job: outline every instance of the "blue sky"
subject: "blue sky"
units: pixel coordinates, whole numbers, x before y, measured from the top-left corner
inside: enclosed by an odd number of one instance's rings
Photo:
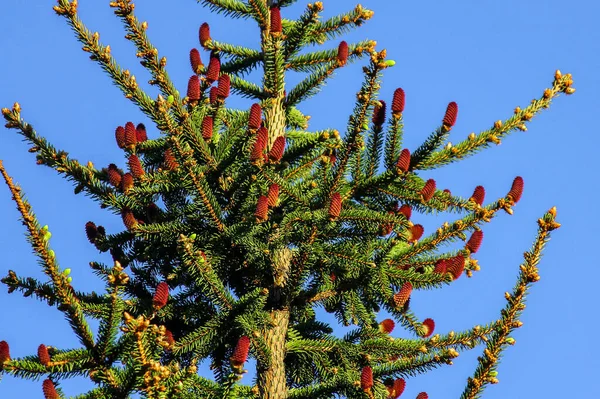
[[[600,219],[594,205],[598,190],[594,147],[600,87],[600,31],[596,26],[600,3],[593,1],[524,0],[479,0],[424,2],[364,0],[362,5],[375,11],[372,21],[343,38],[350,42],[370,37],[398,63],[386,71],[381,98],[390,101],[395,87],[406,90],[405,145],[414,150],[438,124],[449,101],[459,103],[459,118],[449,140],[457,142],[510,116],[515,106],[524,106],[550,86],[556,69],[573,74],[577,91],[572,97],[561,96],[531,123],[527,132],[515,132],[501,144],[462,162],[423,175],[467,198],[476,185],[485,185],[488,200],[505,196],[515,175],[525,179],[525,193],[513,216],[502,214],[484,227],[485,239],[476,257],[483,269],[471,279],[463,278],[442,290],[414,293],[411,304],[418,316],[435,318],[438,332],[458,331],[496,319],[504,302],[503,293],[512,288],[524,253],[536,235],[536,219],[555,204],[563,227],[555,232],[540,266],[541,281],[533,287],[523,319],[524,326],[514,334],[517,344],[506,351],[499,369],[500,384],[486,389],[486,398],[600,397],[599,367],[587,343],[600,326],[591,304],[599,273],[593,249],[597,245],[595,231]],[[0,15],[0,107],[10,107],[15,100],[21,103],[23,117],[55,145],[84,163],[90,160],[99,167],[126,162],[114,142],[114,128],[128,121],[147,123],[150,137],[157,137],[157,131],[131,102],[127,101],[95,63],[90,62],[64,21],[53,13],[50,2],[6,2]],[[42,224],[48,224],[53,234],[51,242],[62,268],[71,268],[76,289],[101,289],[87,265],[92,260],[108,261],[107,254],[98,255],[82,233],[88,219],[104,225],[110,233],[123,229],[120,218],[99,209],[98,205],[81,195],[74,197],[71,184],[46,167],[38,167],[15,131],[0,130],[0,158],[27,195]],[[168,61],[167,70],[183,94],[189,75],[188,51],[197,44],[197,27],[204,21],[211,23],[213,38],[243,45],[258,44],[257,27],[250,21],[229,22],[190,0],[175,2],[141,2],[135,6],[139,18],[149,21],[148,35]],[[13,358],[33,354],[40,343],[66,348],[78,345],[61,313],[33,299],[8,294],[4,288],[0,290],[0,339],[9,341]],[[311,129],[333,127],[343,131],[361,81],[359,64],[342,69],[321,94],[300,107],[311,116]],[[8,190],[0,188],[0,235],[0,275],[13,268],[21,276],[44,278],[29,248]],[[106,2],[80,1],[80,13],[90,30],[101,32],[101,42],[110,44],[117,59],[143,83],[149,78],[136,60],[134,46],[123,38],[123,28]],[[403,397],[412,398],[424,390],[433,398],[458,398],[482,348],[457,357],[455,364],[409,380]],[[0,397],[42,398],[41,383],[4,377],[0,383]],[[354,2],[324,1],[326,17],[354,7]],[[66,394],[75,395],[91,385],[80,379],[63,384]],[[428,232],[452,217],[443,215],[422,221]],[[296,17],[307,1],[301,1],[283,15]],[[248,107],[248,102],[232,99],[230,106]],[[338,40],[325,45],[335,49]]]

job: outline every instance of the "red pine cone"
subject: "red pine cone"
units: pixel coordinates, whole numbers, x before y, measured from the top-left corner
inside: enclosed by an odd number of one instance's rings
[[[259,128],[256,140],[253,146],[250,157],[251,161],[257,161],[263,158],[263,153],[266,147],[268,138],[268,131],[264,126]]]
[[[254,215],[259,223],[262,222],[266,221],[268,218],[268,211],[269,201],[267,196],[261,195],[258,199],[256,210]]]
[[[202,124],[202,136],[204,140],[208,141],[212,138],[213,132],[213,118],[209,116],[207,116],[203,119]]]
[[[121,183],[121,190],[125,193],[127,193],[134,185],[133,175],[130,173],[126,173],[122,176]]]
[[[373,374],[372,370],[370,366],[366,366],[362,368],[360,381],[361,383],[361,389],[364,391],[368,391],[372,388],[373,384]]]
[[[270,12],[270,32],[273,34],[280,34],[282,31],[282,22],[280,8],[278,7],[271,7]]]
[[[398,213],[404,215],[407,220],[410,220],[412,213],[412,209],[408,204],[404,204],[398,209]]]
[[[347,62],[348,57],[349,53],[348,45],[346,41],[342,41],[339,45],[338,47],[337,58],[338,65],[341,66],[345,65]]]
[[[251,130],[255,130],[260,128],[262,120],[262,110],[260,105],[256,103],[251,106],[249,114],[248,128]]]
[[[477,186],[474,191],[471,197],[471,198],[476,204],[481,205],[483,204],[485,197],[485,190],[483,186]]]
[[[403,89],[401,88],[397,88],[399,89],[396,89],[393,96],[392,105],[392,113],[395,115],[399,115],[404,111],[405,105],[405,93]]]
[[[447,262],[447,272],[451,273],[453,275],[453,279],[455,280],[459,278],[462,274],[464,270],[465,262],[464,256],[459,254],[459,255],[449,259]]]
[[[192,70],[194,73],[199,74],[202,66],[203,66],[203,64],[201,60],[201,56],[199,52],[196,48],[194,48],[190,50],[190,52],[189,57]]]
[[[329,161],[332,165],[335,164],[335,163],[337,159],[336,151],[334,148],[331,153],[329,157],[330,159]]]
[[[230,86],[231,88],[230,76],[224,74],[219,77],[218,82],[218,96],[220,99],[224,99],[228,97],[230,94]]]
[[[139,123],[136,127],[136,140],[138,143],[143,142],[148,140],[148,138],[145,125],[143,123]]]
[[[443,192],[449,194],[451,196],[452,194],[450,190],[448,189],[444,189]]]
[[[336,192],[337,193],[333,193],[328,211],[328,215],[330,219],[335,219],[340,216],[341,210],[341,204],[342,202],[340,193]]]
[[[279,194],[279,186],[277,183],[273,183],[275,184],[270,185],[268,191],[267,197],[268,199],[268,203],[269,207],[274,207],[277,205]]]
[[[422,225],[418,224],[411,226],[410,235],[411,233],[410,241],[412,242],[416,242],[422,237],[424,233],[424,229]]]
[[[399,170],[403,172],[407,172],[408,171],[410,166],[411,156],[410,151],[407,149],[403,149],[401,152],[397,162],[396,167]]]
[[[269,157],[272,161],[276,162],[280,161],[283,155],[286,143],[286,140],[284,136],[280,136],[275,139],[275,140],[269,153]]]
[[[210,83],[211,83],[218,80],[219,78],[221,65],[220,60],[216,55],[211,55],[208,67],[206,73],[206,80]]]
[[[175,344],[175,340],[171,331],[167,329],[166,329],[164,334],[164,338],[166,342],[170,345],[174,345]]]
[[[118,147],[122,149],[126,147],[125,140],[125,130],[122,126],[118,126],[115,131],[115,136]]]
[[[131,146],[135,146],[137,142],[137,137],[135,126],[132,122],[127,122],[125,126],[125,146],[127,147]]]
[[[207,42],[211,40],[210,33],[210,29],[209,24],[205,22],[200,26],[199,31],[199,38],[200,44],[204,47]]]
[[[42,385],[43,392],[45,399],[60,399],[60,397],[58,393],[55,388],[54,383],[49,379],[47,379],[43,381],[43,387]]]
[[[11,359],[10,354],[10,350],[9,346],[7,342],[3,340],[4,341],[0,341],[0,367],[1,369],[3,363],[8,361]]]
[[[210,88],[209,95],[209,100],[210,104],[215,104],[219,97],[218,95],[219,91],[219,88],[215,86],[214,86]]]
[[[122,219],[124,224],[127,229],[127,230],[131,230],[135,228],[138,224],[138,222],[134,215],[132,211],[126,208],[124,208],[121,212]]]
[[[386,117],[386,104],[384,101],[380,100],[381,105],[376,105],[373,112],[372,120],[373,124],[377,126],[381,126],[384,124]]]
[[[426,318],[422,323],[423,326],[426,327],[426,330],[424,334],[422,336],[426,338],[429,337],[433,334],[435,327],[435,323],[433,319],[429,318]]]
[[[521,198],[523,190],[524,182],[522,177],[518,176],[514,179],[511,188],[507,196],[509,196],[514,203],[517,203]]]
[[[128,160],[129,168],[133,177],[137,179],[141,178],[144,174],[145,173],[141,163],[138,157],[134,154],[132,154],[129,158]]]
[[[409,282],[405,282],[398,293],[394,294],[393,299],[394,303],[397,308],[399,308],[405,305],[405,304],[409,299],[412,292],[412,284]]]
[[[160,282],[157,286],[153,298],[153,307],[157,310],[161,309],[167,304],[169,297],[169,285],[165,282]]]
[[[421,195],[423,196],[423,201],[428,202],[432,198],[435,193],[436,187],[436,183],[434,179],[429,179],[424,186],[421,191]]]
[[[391,392],[389,392],[389,397],[392,399],[396,399],[400,397],[404,391],[405,390],[406,384],[405,380],[400,378],[401,379],[396,379],[393,384]]]
[[[38,352],[37,350],[39,360],[42,365],[47,366],[50,361],[51,361],[49,353],[47,348],[44,344],[40,344],[38,348]]]
[[[243,335],[238,341],[236,345],[232,355],[230,359],[232,366],[236,368],[241,368],[247,360],[249,351],[250,341],[249,337]]]
[[[480,247],[483,237],[483,232],[480,230],[475,230],[468,241],[467,242],[466,246],[468,250],[472,253],[476,253]]]
[[[391,319],[388,318],[379,323],[379,327],[380,331],[385,332],[383,333],[389,334],[394,330],[395,326],[395,322]]]
[[[380,227],[380,231],[379,233],[381,237],[384,237],[392,233],[394,226],[392,223],[385,223],[387,224],[382,224]]]
[[[436,261],[434,271],[432,272],[439,274],[444,274],[448,271],[447,270],[448,263],[446,259],[440,259]]]
[[[167,149],[164,154],[164,164],[167,169],[172,171],[179,167],[179,165],[175,158],[171,149]]]
[[[426,392],[422,392],[417,395],[416,399],[428,399],[428,394]]]
[[[95,241],[99,234],[96,226],[94,222],[88,221],[85,225],[85,230],[87,238],[90,243],[94,244]]]
[[[451,128],[456,123],[458,111],[458,106],[456,102],[450,102],[447,107],[443,120],[443,125],[447,127],[447,128]]]
[[[198,76],[196,75],[192,75],[189,79],[188,83],[187,92],[187,96],[190,101],[198,101],[200,98],[201,93],[200,86],[200,80]]]

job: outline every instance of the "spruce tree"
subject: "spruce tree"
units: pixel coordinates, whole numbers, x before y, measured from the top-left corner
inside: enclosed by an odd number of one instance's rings
[[[438,127],[417,149],[402,148],[405,92],[399,87],[390,99],[378,96],[384,70],[395,64],[372,40],[349,44],[338,37],[372,18],[373,12],[360,6],[338,16],[322,20],[323,2],[311,2],[297,21],[286,18],[286,8],[297,0],[200,0],[210,10],[259,25],[261,47],[257,50],[219,41],[206,23],[199,26],[199,48],[190,50],[191,77],[182,97],[165,70],[167,63],[146,35],[147,24],[136,18],[131,0],[110,2],[160,94],[154,99],[143,91],[130,71],[121,68],[96,33],[90,32],[78,16],[77,1],[60,0],[53,10],[71,26],[83,48],[133,103],[155,123],[153,127],[129,122],[115,129],[115,140],[125,158],[102,168],[80,163],[39,135],[22,117],[20,104],[2,110],[7,128],[16,130],[29,143],[38,163],[51,167],[74,183],[76,194],[83,193],[122,218],[125,230],[110,232],[90,220],[84,227],[88,239],[111,264],[92,259],[90,266],[107,287],[104,293],[78,291],[51,248],[51,232],[37,217],[0,160],[0,171],[20,212],[27,236],[49,280],[39,281],[10,271],[2,281],[9,289],[42,300],[63,312],[82,346],[70,350],[41,344],[35,354],[22,358],[11,358],[9,342],[0,341],[0,372],[28,379],[44,378],[41,389],[47,399],[61,398],[60,380],[85,374],[98,386],[77,398],[127,398],[135,394],[150,398],[399,398],[409,377],[449,363],[463,351],[483,347],[476,370],[468,380],[461,398],[478,398],[487,384],[498,382],[496,367],[505,348],[515,342],[510,333],[521,325],[519,318],[529,286],[539,279],[537,266],[551,231],[559,227],[553,207],[538,220],[538,234],[520,266],[520,273],[497,320],[459,332],[436,331],[434,320],[414,314],[410,306],[411,291],[439,288],[479,269],[475,255],[483,240],[482,226],[503,210],[510,215],[523,193],[524,180],[517,176],[505,197],[486,201],[484,188],[478,185],[468,199],[455,195],[420,174],[461,160],[499,142],[514,130],[526,130],[527,123],[561,93],[573,94],[572,75],[556,72],[552,85],[526,107],[515,109],[512,116],[454,145],[446,143],[458,115],[458,105],[451,101]],[[301,103],[319,91],[335,71],[365,59],[355,105],[344,128],[311,131]],[[443,211],[458,217],[426,233],[415,214],[437,214]],[[249,109],[234,109],[226,105],[232,92],[255,101]],[[336,335],[321,310],[331,313],[340,325],[352,326],[344,336]],[[306,77],[293,87],[285,85],[287,72],[303,73]],[[208,358],[213,375],[198,375],[198,364]],[[256,359],[255,379],[245,376],[248,358]],[[407,330],[413,338],[393,338],[395,327]],[[95,335],[88,324],[91,318],[100,321]],[[253,81],[251,71],[260,71],[262,79]],[[461,243],[459,249],[447,250],[447,244]],[[425,386],[418,399],[428,398]]]

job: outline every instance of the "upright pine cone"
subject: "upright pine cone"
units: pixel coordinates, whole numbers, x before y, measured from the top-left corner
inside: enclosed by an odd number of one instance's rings
[[[134,178],[138,179],[142,177],[145,173],[139,158],[134,154],[132,154],[128,159],[129,168]]]
[[[146,128],[144,124],[143,123],[139,123],[136,127],[136,141],[139,143],[149,140],[148,139]]]
[[[233,368],[240,371],[246,361],[247,361],[250,343],[250,339],[246,336],[242,336],[238,341],[235,347],[232,355],[230,359],[230,362]]]
[[[412,292],[412,284],[409,282],[405,282],[398,293],[394,294],[393,298],[394,304],[396,308],[400,308],[404,306],[405,304],[409,299]]]
[[[466,247],[470,252],[471,253],[476,253],[480,247],[482,240],[483,236],[483,232],[480,230],[475,230],[468,241],[466,245]]]
[[[380,105],[375,105],[372,117],[372,121],[374,125],[380,127],[385,123],[386,115],[386,103],[382,100],[379,101]]]
[[[435,324],[434,320],[430,318],[426,318],[422,323],[423,329],[424,330],[422,336],[426,338],[431,336],[434,332]]]
[[[284,136],[278,136],[275,140],[269,153],[269,159],[275,162],[279,162],[281,159],[283,155],[286,143],[286,140]]]
[[[424,186],[421,191],[421,195],[422,195],[424,201],[427,202],[432,198],[435,193],[436,189],[436,183],[434,179],[429,179]]]
[[[187,92],[187,96],[190,101],[194,102],[199,100],[201,95],[200,84],[200,80],[198,76],[196,75],[192,75],[189,79],[188,83]]]
[[[125,193],[126,193],[131,189],[133,188],[134,184],[133,175],[130,173],[126,173],[122,176],[121,183],[121,191]]]
[[[446,259],[440,259],[436,261],[434,271],[432,272],[439,274],[445,274],[447,271],[447,267],[448,263]]]
[[[199,31],[199,39],[200,43],[204,48],[206,44],[206,43],[211,40],[209,24],[205,22],[200,26]]]
[[[131,230],[138,226],[138,222],[134,215],[132,211],[127,208],[124,208],[121,212],[122,219],[124,224],[127,229],[127,230]]]
[[[99,234],[98,231],[97,227],[94,222],[88,221],[85,225],[85,232],[89,242],[93,244],[94,244]]]
[[[179,165],[175,158],[171,149],[170,148],[165,151],[164,156],[164,161],[163,163],[166,169],[171,170],[171,171],[176,169],[180,166]]]
[[[416,399],[428,399],[428,394],[426,392],[422,392],[417,395]]]
[[[337,58],[337,62],[339,66],[342,66],[346,64],[348,59],[349,53],[348,45],[346,41],[342,41],[339,45],[338,47]]]
[[[119,148],[123,149],[126,147],[125,140],[125,130],[122,126],[118,126],[115,131],[115,137],[117,144]]]
[[[167,304],[169,296],[169,285],[165,282],[160,282],[157,286],[153,298],[153,306],[155,310],[159,310]]]
[[[250,159],[253,163],[263,159],[263,153],[266,147],[268,138],[268,131],[264,126],[259,128],[256,139],[251,152]]]
[[[164,335],[164,339],[170,347],[171,346],[175,344],[175,340],[171,331],[167,329],[166,328]]]
[[[402,214],[407,220],[410,220],[412,213],[412,209],[408,204],[404,204],[398,209],[398,213]]]
[[[514,179],[511,188],[507,195],[512,202],[513,203],[517,203],[521,198],[523,191],[524,182],[522,177],[518,176]]]
[[[373,374],[372,370],[370,366],[366,366],[362,368],[361,373],[361,379],[360,381],[361,385],[361,389],[366,392],[371,390],[370,389],[372,388],[373,384]]]
[[[394,380],[391,391],[388,389],[389,397],[392,399],[396,399],[400,397],[404,391],[406,386],[406,384],[405,380],[400,378],[401,379],[398,379]]]
[[[262,110],[260,105],[256,103],[251,106],[249,114],[248,128],[251,130],[255,130],[260,128],[262,121]]]
[[[207,116],[203,119],[202,124],[202,136],[204,140],[208,141],[212,138],[213,132],[213,118],[209,116]]]
[[[452,128],[456,122],[457,118],[458,110],[458,106],[456,102],[450,102],[447,107],[443,120],[443,126],[448,130]]]
[[[394,330],[395,326],[395,322],[391,319],[388,318],[379,323],[379,330],[384,333],[389,334]]]
[[[49,379],[47,379],[43,381],[43,383],[42,388],[45,399],[60,399],[60,397],[55,387],[53,382]]]
[[[415,243],[422,237],[424,233],[424,229],[422,225],[418,224],[416,224],[411,227],[410,232],[410,241]]]
[[[401,152],[397,162],[396,165],[397,170],[402,172],[406,172],[408,171],[410,166],[411,156],[410,151],[407,149],[403,149]]]
[[[206,79],[209,83],[213,83],[213,82],[218,80],[219,78],[221,65],[220,60],[218,56],[214,54],[211,54],[211,55],[208,67],[206,73]]]
[[[279,185],[276,183],[274,183],[269,186],[267,197],[268,199],[268,203],[269,207],[274,207],[276,206],[278,202],[279,192]]]
[[[268,218],[268,208],[269,204],[268,197],[263,195],[261,195],[258,199],[256,210],[254,214],[258,223],[265,222]]]
[[[476,204],[481,206],[483,204],[485,197],[485,190],[483,186],[477,186],[474,191],[470,199],[471,200],[476,203]]]
[[[203,65],[199,51],[195,48],[194,48],[190,50],[189,59],[190,57],[190,63],[192,70],[195,74],[199,74]]]
[[[271,7],[270,10],[270,30],[271,34],[278,35],[282,33],[282,25],[281,12],[279,7]]]
[[[209,95],[209,100],[210,104],[214,104],[218,101],[219,97],[218,95],[219,91],[219,88],[215,86],[214,86],[210,88]]]
[[[393,115],[397,117],[401,115],[404,110],[405,106],[405,93],[403,89],[401,88],[397,88],[394,93],[392,103],[392,107],[391,105]]]
[[[226,99],[230,94],[230,89],[231,85],[230,80],[230,76],[225,74],[224,74],[219,77],[218,82],[218,93],[217,91],[218,98],[222,99]]]
[[[331,200],[328,211],[328,215],[331,220],[338,218],[341,212],[341,203],[342,205],[341,197],[340,193],[337,192],[332,195]]]
[[[11,360],[9,344],[6,341],[2,340],[4,341],[0,341],[0,369],[2,368],[2,364],[6,362]]]
[[[462,274],[464,270],[465,262],[464,256],[460,254],[450,259],[449,258],[447,265],[447,272],[451,273],[453,277],[454,280],[458,279]]]
[[[50,361],[51,361],[49,353],[47,348],[44,344],[40,344],[38,348],[38,352],[37,350],[39,360],[42,365],[47,366]]]
[[[137,143],[137,135],[136,131],[135,126],[132,122],[127,122],[125,126],[125,146],[127,147],[131,147],[136,145]]]

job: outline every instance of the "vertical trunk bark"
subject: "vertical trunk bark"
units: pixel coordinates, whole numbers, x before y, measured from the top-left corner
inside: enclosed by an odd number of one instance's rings
[[[259,363],[257,368],[258,374],[258,386],[261,399],[283,399],[287,398],[287,386],[284,359],[285,355],[286,340],[289,318],[289,312],[286,308],[281,310],[273,310],[271,313],[271,319],[273,326],[264,332],[265,341],[270,350],[270,362],[269,366]]]

